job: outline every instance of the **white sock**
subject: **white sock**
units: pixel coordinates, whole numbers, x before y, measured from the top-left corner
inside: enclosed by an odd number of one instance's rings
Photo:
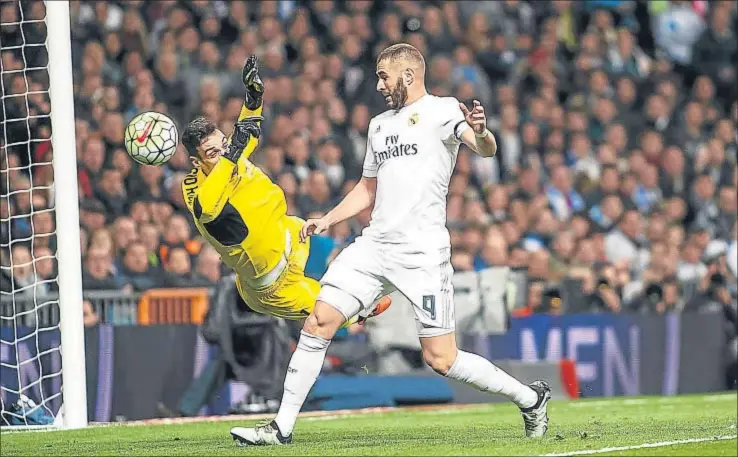
[[[294,353],[289,364],[284,384],[284,392],[278,413],[275,420],[283,436],[287,436],[291,434],[300,411],[323,366],[326,352],[331,341],[301,331],[301,335]]]
[[[481,356],[459,350],[457,357],[445,377],[447,377],[469,384],[481,391],[500,394],[508,398],[520,408],[534,407],[538,400],[538,394],[532,389],[511,376]]]

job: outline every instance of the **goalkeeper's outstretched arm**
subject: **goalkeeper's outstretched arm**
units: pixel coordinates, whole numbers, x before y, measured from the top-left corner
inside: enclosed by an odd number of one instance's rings
[[[230,137],[227,150],[203,182],[197,192],[197,212],[193,206],[193,214],[205,222],[218,216],[233,190],[231,179],[233,175],[255,150],[258,145],[262,118],[264,86],[258,72],[258,64],[256,56],[252,55],[247,59],[242,72],[242,77],[245,88],[244,102],[233,132]]]
[[[249,118],[261,118],[263,110],[263,102],[264,86],[258,72],[258,61],[256,56],[252,55],[247,59],[242,72],[242,78],[246,91],[243,104],[238,119],[239,122]],[[258,146],[258,137],[253,137],[246,145],[241,155],[241,160],[247,160]],[[259,121],[257,126],[261,127],[261,121]]]

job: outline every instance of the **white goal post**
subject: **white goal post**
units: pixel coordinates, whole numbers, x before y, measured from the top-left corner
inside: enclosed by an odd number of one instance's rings
[[[63,424],[64,428],[79,428],[87,426],[86,373],[83,319],[79,217],[72,67],[69,1],[46,1],[46,14],[48,38],[50,97],[52,130],[53,162],[55,184],[54,188],[55,196],[57,231],[57,263],[64,266],[58,270],[62,366],[62,396],[65,409]]]
[[[5,373],[18,373],[0,380],[1,407],[5,416],[17,419],[15,425],[28,426],[30,413],[38,409],[55,417],[53,424],[68,429],[87,427],[86,371],[84,337],[78,193],[69,2],[57,0],[45,1],[46,43],[27,44],[23,28],[43,20],[23,13],[33,7],[23,2],[3,0],[0,5],[17,4],[19,13],[16,22],[2,21],[0,27],[18,29],[23,41],[19,44],[2,44],[2,52],[19,48],[15,54],[21,56],[16,68],[2,68],[1,79],[14,81],[21,74],[25,81],[25,122],[27,134],[19,140],[10,133],[10,122],[22,120],[9,111],[10,104],[17,102],[17,90],[3,82],[2,89],[3,150],[1,155],[6,189],[0,199],[7,199],[8,216],[3,219],[8,228],[8,242],[3,246],[10,262],[3,262],[6,272],[10,272],[11,290],[0,295],[5,304],[1,325],[12,328],[0,342],[6,355],[11,354],[0,365]],[[25,180],[32,184],[26,190],[32,198],[37,188],[33,178],[35,162],[32,153],[37,143],[49,139],[33,137],[30,120],[34,118],[50,117],[53,183],[48,185],[48,207],[42,211],[55,212],[55,227],[56,251],[57,277],[41,280],[36,271],[38,260],[33,246],[37,236],[32,221],[30,236],[14,235],[14,221],[24,217],[31,220],[35,212],[33,203],[28,214],[11,213],[11,196],[18,193],[9,180],[14,170],[31,176]],[[22,288],[32,291],[21,295],[14,276],[24,265],[14,264],[15,243],[28,245],[32,260],[25,263],[33,269],[34,284]],[[39,90],[29,75],[31,70],[44,70],[44,64],[33,65],[26,60],[26,46],[45,46],[48,54],[48,86]],[[41,313],[55,314],[58,305],[59,347],[46,347],[48,338],[42,344],[40,334],[48,330],[38,324]],[[29,98],[41,93],[50,106],[50,114],[39,114],[29,107]],[[8,413],[11,398],[14,402],[20,398],[30,398],[33,402],[28,409]],[[46,292],[41,296],[37,286],[43,282],[55,282],[58,286],[58,294],[53,298]],[[61,354],[61,367],[46,368],[41,358],[53,353],[54,358]],[[28,165],[14,167],[10,162],[9,155],[28,154]],[[35,344],[35,348],[29,361],[18,346]],[[31,364],[39,379],[28,379],[25,364]],[[19,322],[31,322],[29,331],[19,329]],[[23,300],[32,304],[23,308],[19,305]],[[7,63],[16,58],[8,57]]]

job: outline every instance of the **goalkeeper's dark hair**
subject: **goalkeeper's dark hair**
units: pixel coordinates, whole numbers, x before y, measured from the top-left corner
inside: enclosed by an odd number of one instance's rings
[[[182,141],[188,153],[192,157],[199,157],[196,149],[204,140],[208,136],[214,132],[217,128],[216,124],[208,118],[200,116],[191,121],[186,127],[182,135]]]

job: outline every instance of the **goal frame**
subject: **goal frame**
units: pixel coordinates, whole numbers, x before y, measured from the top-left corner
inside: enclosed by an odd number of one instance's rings
[[[77,170],[70,21],[70,8],[68,0],[45,1],[46,15],[49,86],[52,134],[51,139],[53,150],[54,195],[56,226],[60,320],[62,371],[62,406],[58,414],[62,414],[62,427],[66,429],[84,428],[88,425],[82,289]]]

